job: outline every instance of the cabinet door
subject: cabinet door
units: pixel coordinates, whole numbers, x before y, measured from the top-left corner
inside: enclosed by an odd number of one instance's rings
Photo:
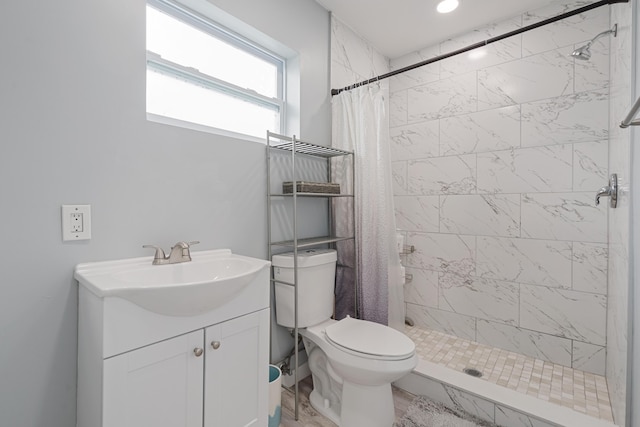
[[[268,345],[269,329],[269,310],[266,309],[207,328],[205,334],[206,353],[205,366],[205,427],[243,427],[247,426],[264,427],[268,422],[268,375],[269,353]]]
[[[107,359],[104,363],[103,427],[202,427],[203,417],[203,370],[204,364],[203,343],[204,333],[200,330]]]

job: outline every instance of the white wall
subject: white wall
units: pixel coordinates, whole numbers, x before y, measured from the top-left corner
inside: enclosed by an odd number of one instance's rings
[[[0,425],[27,427],[67,427],[75,425],[77,286],[72,277],[74,265],[81,262],[150,255],[141,245],[152,242],[166,247],[179,240],[201,240],[200,249],[229,247],[235,252],[258,257],[266,256],[265,197],[265,148],[260,144],[147,122],[145,111],[145,81],[144,0],[116,0],[104,2],[64,0],[54,3],[11,2],[4,5],[0,20],[1,55],[3,66],[0,70],[0,198],[2,207],[0,234],[4,241],[0,249],[0,379]],[[312,0],[222,1],[212,2],[298,52],[301,72],[300,99],[300,134],[323,144],[330,139],[329,68],[329,15]],[[61,243],[60,204],[87,203],[92,204],[93,238],[90,242]]]
[[[407,272],[413,274],[413,282],[406,287],[407,314],[416,324],[568,366],[601,374],[605,371],[607,267],[607,201],[596,208],[593,203],[595,191],[607,182],[608,101],[609,82],[608,41],[594,45],[592,61],[578,62],[569,56],[573,49],[609,27],[609,9],[604,7],[394,77],[391,81],[391,129],[396,185],[396,217],[398,228],[406,230],[408,244],[416,246],[416,253],[406,258]],[[579,2],[563,1],[544,9],[529,12],[391,61],[395,69],[493,37],[577,7]]]

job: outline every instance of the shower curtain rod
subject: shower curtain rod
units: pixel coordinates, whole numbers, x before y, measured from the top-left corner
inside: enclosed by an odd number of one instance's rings
[[[354,89],[358,87],[379,81],[438,61],[485,46],[512,36],[520,34],[540,27],[555,22],[602,6],[620,3],[628,3],[630,0],[602,0],[562,14],[551,18],[546,19],[531,25],[514,30],[510,32],[475,43],[463,48],[408,66],[393,71],[340,89],[331,89],[331,95],[333,96],[345,91]]]

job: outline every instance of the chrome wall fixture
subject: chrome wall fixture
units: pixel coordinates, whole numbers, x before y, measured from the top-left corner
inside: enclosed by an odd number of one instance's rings
[[[591,53],[590,49],[593,43],[600,38],[606,35],[611,34],[615,37],[617,36],[617,29],[618,27],[616,23],[613,28],[609,30],[600,33],[590,40],[587,44],[576,49],[570,55],[576,59],[583,60],[589,60],[591,57]]]
[[[638,98],[632,107],[627,115],[620,124],[620,128],[627,128],[630,126],[640,126],[640,119],[633,120],[640,108],[640,98]]]
[[[414,245],[404,245],[401,252],[398,253],[401,255],[408,255],[414,253],[416,250]]]
[[[609,181],[609,185],[601,188],[597,193],[595,197],[595,204],[597,207],[600,203],[600,197],[610,197],[610,208],[617,208],[618,185],[617,180],[617,174],[613,173],[615,174],[611,174]]]

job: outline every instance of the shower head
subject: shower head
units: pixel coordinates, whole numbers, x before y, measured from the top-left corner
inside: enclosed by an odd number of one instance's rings
[[[585,60],[589,60],[591,57],[591,53],[590,49],[591,43],[588,43],[588,44],[574,50],[570,55],[576,59]]]
[[[611,34],[615,37],[617,36],[617,24],[615,24],[613,28],[609,30],[603,32],[597,35],[585,45],[574,50],[571,54],[572,58],[583,60],[589,60],[591,57],[591,53],[590,49],[592,44],[598,39],[606,35]]]

